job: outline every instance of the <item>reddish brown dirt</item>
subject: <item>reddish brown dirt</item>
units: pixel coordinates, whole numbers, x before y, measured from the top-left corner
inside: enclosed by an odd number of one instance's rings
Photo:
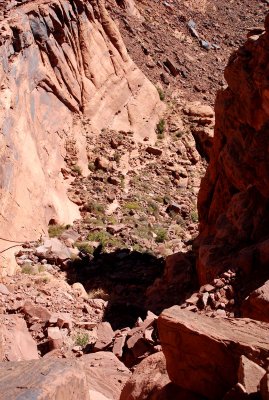
[[[167,58],[177,63],[179,68],[178,77],[168,76],[170,85],[163,84],[165,92],[169,94],[178,89],[187,100],[197,100],[213,104],[215,100],[217,90],[225,85],[223,72],[231,53],[244,43],[247,35],[252,28],[262,26],[268,7],[267,1],[237,0],[239,1],[214,0],[194,2],[189,1],[171,0],[164,1],[148,0],[137,1],[136,5],[143,18],[139,19],[128,15],[124,9],[116,5],[113,0],[109,0],[111,12],[114,18],[119,24],[120,30],[130,54],[136,63],[153,83],[161,82],[161,74],[167,71],[163,65]],[[202,48],[197,39],[192,36],[187,25],[191,19],[196,23],[196,29],[202,39],[217,45],[220,49],[212,49],[208,51]],[[203,12],[203,3],[206,4]]]

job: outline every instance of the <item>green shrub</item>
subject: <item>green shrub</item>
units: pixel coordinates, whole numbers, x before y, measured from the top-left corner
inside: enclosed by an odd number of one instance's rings
[[[82,334],[78,334],[75,340],[75,344],[78,346],[81,346],[83,348],[87,345],[89,341],[89,337],[88,333],[80,333]]]
[[[77,247],[80,251],[84,251],[84,252],[89,254],[93,254],[94,250],[94,248],[87,243],[89,242],[75,242],[75,247]]]
[[[167,236],[167,232],[164,228],[160,228],[155,232],[157,236],[156,237],[155,241],[157,242],[155,243],[162,243],[166,240]]]
[[[54,225],[50,225],[48,229],[48,233],[50,238],[57,237],[58,237],[66,230],[70,227],[70,225],[56,224]]]
[[[22,273],[30,275],[34,275],[35,273],[33,266],[28,264],[23,264],[21,268]]]
[[[90,232],[88,235],[87,240],[91,241],[95,241],[100,243],[103,247],[110,246],[108,245],[118,247],[122,244],[120,240],[119,239],[114,237],[109,233],[105,231],[101,231],[97,232]]]
[[[127,202],[126,204],[125,202],[124,208],[128,210],[139,210],[140,208],[140,207],[139,203],[135,202]]]
[[[157,136],[160,140],[161,139],[164,137],[165,124],[165,120],[163,119],[161,119],[158,123],[156,127],[156,130]]]
[[[157,87],[157,92],[158,90],[160,100],[163,101],[165,100],[165,96],[164,92],[161,88]]]
[[[191,215],[192,222],[197,223],[199,220],[198,213],[197,211],[193,211],[192,210]]]
[[[89,212],[96,214],[100,214],[104,213],[105,209],[104,205],[100,204],[102,203],[94,202],[90,202],[87,204],[87,208]]]
[[[79,174],[77,175],[82,175],[82,171],[81,167],[77,165],[73,165],[71,168],[71,169],[73,172]]]
[[[97,169],[96,168],[94,164],[94,162],[93,164],[92,162],[88,164],[88,169],[93,172]]]

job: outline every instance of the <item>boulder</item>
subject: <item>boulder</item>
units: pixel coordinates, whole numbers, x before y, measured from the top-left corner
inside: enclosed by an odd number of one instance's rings
[[[150,154],[157,156],[161,156],[162,155],[162,151],[161,149],[156,147],[148,146],[146,149],[146,151]]]
[[[269,400],[269,375],[267,372],[262,379],[260,383],[260,389],[262,400]]]
[[[238,373],[238,382],[241,383],[246,390],[246,393],[250,394],[255,393],[259,390],[259,385],[261,380],[265,374],[266,373],[265,369],[261,367],[246,357],[241,355]]]
[[[14,362],[8,363],[0,363],[0,396],[1,400],[15,400],[24,399],[53,400],[57,399],[80,400],[89,400],[88,389],[88,385],[85,372],[83,370],[83,364],[73,360],[61,360],[53,358],[48,358],[35,361],[26,361],[18,363]]]
[[[251,293],[245,300],[242,305],[242,313],[243,317],[246,317],[266,322],[269,322],[269,279],[265,284],[256,290]]]
[[[54,259],[58,260],[62,262],[70,258],[71,254],[69,250],[59,239],[55,238],[52,238],[45,240],[43,245],[37,247],[35,252],[38,257],[43,258],[50,260]]]
[[[61,348],[63,345],[63,337],[60,331],[59,327],[49,327],[47,331],[48,335],[48,339],[50,348],[52,350]]]
[[[11,294],[10,293],[8,289],[4,284],[0,283],[0,294],[7,295]]]
[[[42,322],[48,322],[51,317],[51,312],[46,308],[42,306],[36,305],[31,301],[30,300],[26,300],[22,308],[22,312],[26,315],[27,318],[32,318],[37,319]]]
[[[6,360],[11,361],[18,361],[27,360],[38,359],[39,357],[36,344],[32,337],[27,328],[26,322],[22,318],[17,315],[2,315],[0,318],[0,354],[1,358],[0,361]]]
[[[158,320],[158,324],[160,339],[167,362],[167,371],[172,382],[187,389],[195,392],[213,400],[220,399],[238,382],[237,375],[241,356],[244,355],[252,361],[263,367],[266,359],[269,355],[268,324],[248,319],[235,319],[211,318],[184,310],[177,306],[163,311]]]
[[[129,370],[111,353],[101,352],[97,354],[91,354],[81,357],[79,361],[72,359],[60,359],[47,357],[39,360],[4,363],[0,363],[0,400],[27,399],[50,400],[118,400],[122,389],[131,374]]]
[[[131,373],[122,362],[120,362],[114,354],[110,352],[101,352],[85,355],[79,359],[81,364],[82,364],[90,390],[95,392],[95,397],[93,396],[93,392],[90,392],[90,399],[95,400],[102,399],[101,395],[110,400],[117,400],[120,398],[120,394],[126,382],[130,377]]]
[[[96,351],[100,351],[106,349],[112,342],[112,340],[114,336],[114,332],[109,322],[102,322],[97,325],[97,340],[94,346],[94,350]]]
[[[199,400],[202,398],[194,394],[171,383],[166,370],[166,363],[165,358],[162,352],[158,352],[158,353],[151,355],[143,360],[138,366],[133,374],[126,383],[121,394],[120,400],[193,400]]]

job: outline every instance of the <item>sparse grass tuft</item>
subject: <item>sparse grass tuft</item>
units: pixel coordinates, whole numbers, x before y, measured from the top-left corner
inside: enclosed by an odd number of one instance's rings
[[[165,94],[163,90],[161,88],[157,87],[157,92],[158,90],[160,100],[163,101],[165,100]]]
[[[94,164],[95,163],[90,162],[88,165],[88,169],[93,172],[97,169],[96,168]]]
[[[98,232],[91,232],[89,233],[87,238],[89,241],[93,241],[100,242],[100,243],[103,247],[110,246],[118,247],[122,244],[120,240],[119,239],[114,237],[109,233],[105,231],[100,231]]]
[[[76,164],[77,165],[73,165],[71,168],[71,170],[75,173],[79,175],[82,175],[82,171],[81,167]]]
[[[167,233],[166,229],[162,228],[158,228],[160,229],[157,229],[155,233],[156,233],[157,236],[155,240],[157,244],[158,243],[163,243],[167,238]]]
[[[199,221],[198,212],[196,211],[192,211],[191,214],[191,218],[193,223],[197,223]]]
[[[127,202],[126,204],[125,202],[124,208],[128,210],[139,210],[140,208],[140,207],[139,203],[135,202]]]
[[[165,124],[165,120],[163,119],[161,119],[158,123],[156,127],[156,131],[158,139],[163,139],[164,137]]]
[[[48,233],[50,238],[59,237],[64,231],[70,227],[70,225],[56,224],[54,225],[50,225],[48,229]]]
[[[157,205],[154,201],[150,200],[149,202],[148,200],[148,211],[149,213],[154,215],[157,216],[159,212],[159,210],[158,203]]]
[[[100,203],[96,202],[89,202],[87,205],[87,207],[88,211],[94,214],[98,214],[96,215],[103,214],[105,210],[105,209],[104,205]]]
[[[28,264],[23,264],[21,268],[22,273],[30,275],[34,275],[35,273],[33,266],[32,266]]]
[[[75,248],[76,246],[79,250],[84,252],[88,254],[93,254],[94,250],[94,248],[87,243],[89,242],[75,242]]]
[[[88,333],[80,333],[82,334],[78,334],[75,340],[75,344],[78,346],[81,346],[83,348],[87,345],[89,341],[89,337]]]
[[[96,288],[98,289],[93,289],[87,293],[90,299],[102,299],[106,301],[109,300],[109,295],[105,290],[101,288]]]

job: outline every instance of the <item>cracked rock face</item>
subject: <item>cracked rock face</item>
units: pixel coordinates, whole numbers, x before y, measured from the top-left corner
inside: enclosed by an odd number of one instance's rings
[[[208,282],[223,270],[231,266],[241,268],[247,275],[255,268],[267,268],[269,252],[268,231],[269,214],[268,209],[269,194],[268,155],[268,131],[269,117],[268,94],[268,66],[269,54],[268,49],[269,39],[268,20],[267,16],[266,31],[260,35],[251,36],[243,47],[233,54],[225,71],[225,77],[228,83],[228,88],[218,93],[216,104],[216,122],[212,153],[206,175],[202,182],[198,198],[198,204],[200,224],[198,267],[199,278],[201,283]]]
[[[116,26],[110,18],[102,0],[95,1],[81,0],[56,0],[13,3],[8,3],[3,13],[3,4],[0,11],[0,27],[1,31],[0,44],[0,93],[0,121],[1,197],[0,236],[18,241],[35,240],[46,231],[46,226],[52,218],[60,222],[69,223],[80,216],[77,207],[67,199],[66,191],[70,179],[65,179],[61,172],[66,166],[66,161],[71,148],[80,162],[83,172],[87,172],[86,137],[89,132],[99,134],[101,129],[109,127],[116,130],[133,131],[136,139],[141,141],[146,135],[153,141],[155,137],[155,129],[162,108],[157,91],[130,59]],[[4,273],[10,273],[12,268],[5,269],[5,263],[3,258]],[[3,254],[7,258],[8,252]]]

